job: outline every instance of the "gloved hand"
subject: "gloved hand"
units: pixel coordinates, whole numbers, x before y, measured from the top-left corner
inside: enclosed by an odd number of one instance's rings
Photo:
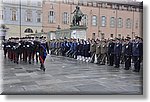
[[[39,56],[39,52],[37,52],[38,57]]]

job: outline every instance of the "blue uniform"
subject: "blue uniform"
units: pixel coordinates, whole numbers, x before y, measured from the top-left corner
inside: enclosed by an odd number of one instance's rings
[[[131,68],[131,63],[132,49],[132,44],[130,43],[126,43],[128,44],[124,44],[124,50],[123,54],[124,52],[125,65],[125,70],[129,70],[130,66]]]
[[[115,43],[114,48],[115,62],[115,67],[118,68],[119,68],[120,64],[120,60],[122,48],[122,44],[120,43]]]
[[[113,66],[114,62],[114,45],[115,45],[112,41],[110,44],[109,42],[108,48],[108,52],[109,64],[111,66]]]
[[[134,42],[132,46],[132,53],[134,65],[134,70],[135,72],[139,72],[140,70],[140,65],[141,59],[140,59],[143,53],[142,54],[143,50],[142,43],[138,42]]]

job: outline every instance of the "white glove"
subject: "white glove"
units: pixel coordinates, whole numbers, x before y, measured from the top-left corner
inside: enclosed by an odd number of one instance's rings
[[[38,57],[39,56],[39,52],[37,52]]]

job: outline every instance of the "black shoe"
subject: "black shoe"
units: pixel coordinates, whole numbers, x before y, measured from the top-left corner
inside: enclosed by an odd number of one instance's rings
[[[99,64],[102,65],[106,65],[104,64]]]
[[[114,68],[119,68],[119,66],[115,66]]]
[[[43,69],[44,73],[46,69],[44,67]]]
[[[133,70],[133,72],[140,72],[137,70]]]
[[[31,62],[28,63],[31,64]]]
[[[129,70],[129,68],[124,68],[124,70]]]

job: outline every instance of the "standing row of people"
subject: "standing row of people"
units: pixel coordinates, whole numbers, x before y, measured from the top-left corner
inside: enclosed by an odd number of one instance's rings
[[[69,57],[88,62],[95,63],[101,65],[105,65],[106,63],[106,61],[109,66],[114,66],[115,68],[119,68],[121,63],[124,63],[125,65],[125,70],[129,70],[129,69],[131,66],[131,60],[133,61],[134,65],[134,70],[135,72],[139,72],[140,70],[140,64],[142,60],[143,52],[143,45],[142,40],[141,38],[136,36],[134,40],[130,40],[132,39],[128,37],[125,39],[118,39],[120,38],[105,40],[107,39],[103,39],[101,40],[97,39],[96,42],[94,39],[90,40],[91,39],[86,40],[72,39],[62,39],[52,40],[49,42],[51,53],[56,55]]]

